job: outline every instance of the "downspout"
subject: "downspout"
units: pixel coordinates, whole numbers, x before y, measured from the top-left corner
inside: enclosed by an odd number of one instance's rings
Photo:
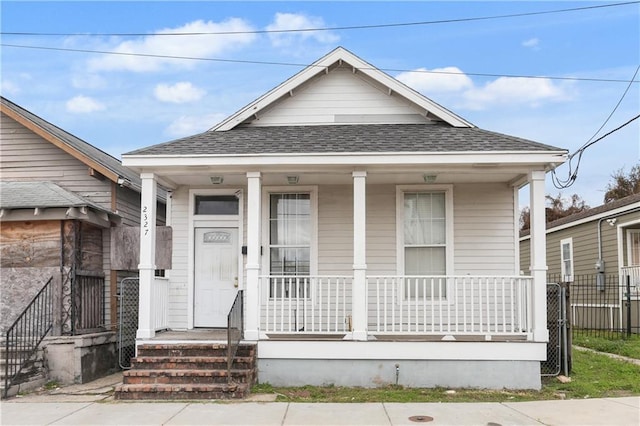
[[[604,291],[605,287],[605,263],[603,258],[602,239],[602,233],[601,224],[603,221],[613,219],[627,214],[636,212],[640,210],[640,206],[635,208],[627,211],[614,214],[604,217],[598,220],[597,229],[598,258],[595,264],[595,268],[597,272],[596,279],[596,286],[599,291]]]

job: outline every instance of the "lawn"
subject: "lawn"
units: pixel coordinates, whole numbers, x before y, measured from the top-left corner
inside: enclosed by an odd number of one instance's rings
[[[628,337],[617,334],[612,334],[610,338],[589,335],[587,331],[573,330],[572,338],[574,345],[580,346],[596,350],[602,352],[606,352],[637,359],[640,359],[640,335],[634,334]]]
[[[573,369],[570,383],[561,383],[554,377],[544,378],[542,390],[538,391],[484,390],[458,389],[453,390],[441,388],[430,389],[406,388],[399,386],[389,386],[375,389],[342,387],[336,386],[274,387],[268,384],[260,384],[253,387],[252,393],[274,393],[278,395],[278,401],[299,402],[489,402],[520,401],[558,399],[593,398],[640,395],[640,366],[612,359],[606,356],[589,352],[573,351]]]

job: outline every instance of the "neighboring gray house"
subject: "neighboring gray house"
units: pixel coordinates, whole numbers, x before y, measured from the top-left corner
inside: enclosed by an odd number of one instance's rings
[[[158,331],[167,328],[178,331],[180,342],[199,343],[197,329],[227,326],[227,315],[239,294],[244,294],[244,342],[257,346],[258,380],[280,385],[324,384],[374,386],[395,383],[411,386],[540,388],[540,361],[545,359],[548,339],[546,304],[546,257],[544,243],[544,184],[546,172],[565,160],[567,150],[477,128],[466,120],[420,94],[343,48],[336,49],[204,133],[123,154],[123,163],[139,172],[142,180],[142,206],[152,220],[155,191],[159,184],[173,191],[169,208],[173,233],[173,261],[164,292],[154,276],[154,227],[141,238],[139,350],[146,351],[165,334]],[[533,239],[532,271],[521,276],[518,255],[518,188],[530,183]],[[176,387],[132,383],[133,379],[118,390],[120,398],[133,397],[158,397]],[[192,385],[192,392],[205,392],[205,386]],[[155,319],[165,313],[163,323]]]
[[[591,323],[600,328],[619,328],[626,326],[620,307],[624,307],[625,289],[619,286],[625,284],[625,276],[630,276],[630,295],[633,302],[632,325],[639,333],[638,324],[637,304],[640,293],[640,194],[635,194],[625,198],[601,205],[547,224],[546,237],[548,274],[550,282],[560,282],[571,283],[573,323],[578,327],[592,327]],[[521,232],[520,245],[520,269],[526,274],[529,269],[530,238],[529,231]]]
[[[61,382],[88,381],[115,367],[115,341],[118,271],[112,268],[110,234],[114,226],[140,226],[140,178],[108,154],[37,116],[3,97],[0,106],[1,117],[0,128],[0,272],[1,310],[0,331],[5,332],[32,299],[50,279],[54,289],[53,336],[63,336],[44,341],[50,378]],[[158,204],[160,224],[164,216],[164,201]],[[99,366],[89,362],[92,354],[105,365]],[[75,368],[69,368],[69,356],[76,359]]]

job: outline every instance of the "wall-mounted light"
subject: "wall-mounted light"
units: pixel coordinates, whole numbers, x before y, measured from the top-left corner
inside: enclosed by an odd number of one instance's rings
[[[287,176],[287,180],[288,184],[293,185],[297,184],[299,180],[299,177],[297,176]]]
[[[427,183],[432,183],[436,181],[437,177],[437,175],[433,174],[424,174],[423,177],[424,182]]]
[[[224,180],[223,176],[211,176],[210,178],[210,182],[213,184],[218,185],[223,183],[224,181]]]
[[[611,218],[606,220],[609,225],[613,227],[613,225],[614,227],[617,221],[617,218]]]

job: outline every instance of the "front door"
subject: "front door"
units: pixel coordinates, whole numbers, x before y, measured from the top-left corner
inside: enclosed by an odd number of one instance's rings
[[[228,313],[237,294],[238,276],[238,228],[196,228],[195,232],[194,317],[194,327],[226,327]]]

